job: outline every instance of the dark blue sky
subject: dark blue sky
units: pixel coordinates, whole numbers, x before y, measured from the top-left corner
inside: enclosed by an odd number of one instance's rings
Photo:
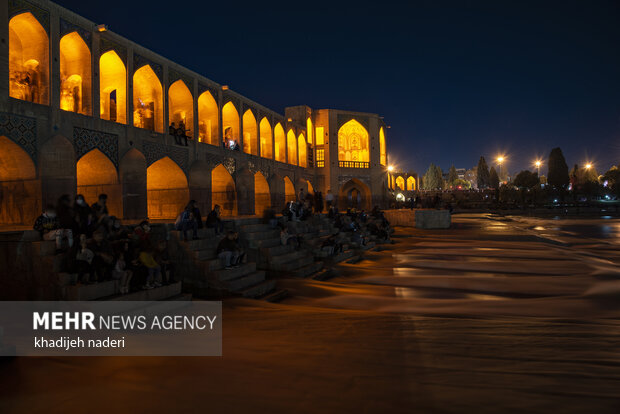
[[[158,53],[235,90],[281,113],[286,106],[305,104],[315,108],[338,108],[380,113],[391,128],[388,135],[388,153],[399,168],[424,172],[431,161],[446,169],[452,164],[468,168],[476,164],[481,154],[491,160],[500,152],[506,152],[510,172],[528,168],[537,155],[546,159],[551,148],[561,146],[569,165],[593,160],[600,171],[620,162],[620,1],[440,1],[309,2],[177,1],[110,0],[91,2],[80,0],[58,0],[58,3]]]

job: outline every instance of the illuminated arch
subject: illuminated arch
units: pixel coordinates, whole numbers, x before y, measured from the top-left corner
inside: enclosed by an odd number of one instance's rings
[[[350,161],[369,162],[369,136],[367,130],[358,122],[354,118],[343,125],[338,132],[338,141],[339,161]]]
[[[135,127],[146,129],[162,133],[163,131],[163,95],[161,83],[150,65],[145,65],[140,68],[134,73],[133,80],[133,123]]]
[[[77,193],[84,195],[86,201],[91,204],[96,202],[99,194],[108,194],[107,206],[110,214],[118,217],[122,215],[122,200],[121,189],[116,168],[107,156],[97,149],[93,149],[79,159],[76,166],[77,180]]]
[[[292,129],[287,132],[287,149],[288,163],[290,164],[297,165],[297,141],[294,133]]]
[[[237,215],[236,185],[232,177],[226,168],[220,164],[212,170],[211,176],[212,184],[212,208],[217,204],[221,206],[223,216],[232,216]]]
[[[269,186],[267,181],[263,174],[257,171],[254,175],[254,192],[255,207],[254,211],[256,215],[260,215],[262,216],[265,210],[271,207],[271,195]]]
[[[290,201],[296,201],[297,197],[296,193],[295,188],[291,180],[288,176],[285,176],[284,178],[285,200],[286,204]]]
[[[401,190],[405,190],[405,181],[403,177],[402,176],[398,176],[395,181],[396,185],[396,187],[400,189]]]
[[[298,156],[299,160],[298,165],[301,167],[307,167],[307,144],[305,138],[303,134],[298,135]]]
[[[216,102],[212,95],[209,91],[206,91],[200,95],[198,99],[198,109],[199,131],[199,141],[214,145],[218,145],[218,107]]]
[[[92,86],[91,63],[91,55],[90,50],[80,35],[76,32],[71,32],[60,39],[60,109],[85,115],[91,115],[91,94]]]
[[[9,95],[14,98],[45,105],[49,104],[49,40],[46,31],[31,13],[27,12],[13,17],[9,22]]]
[[[182,121],[184,128],[187,132],[185,133],[190,137],[194,137],[194,131],[193,96],[189,89],[183,80],[179,79],[170,86],[168,91],[169,125],[174,122],[177,129]]]
[[[248,109],[243,116],[243,146],[244,152],[254,155],[258,155],[258,147],[257,126],[257,122],[252,110]]]
[[[274,129],[275,153],[275,157],[276,161],[286,162],[286,140],[284,130],[281,124],[277,123]]]
[[[384,128],[382,126],[380,129],[380,164],[385,166],[387,163],[386,143],[385,138]]]
[[[348,208],[352,208],[369,210],[371,207],[371,193],[369,187],[364,183],[358,179],[353,178],[347,182],[340,188],[338,197],[340,209],[344,210]]]
[[[235,106],[232,102],[228,102],[223,106],[222,111],[223,133],[223,137],[224,141],[235,141],[239,142],[239,129],[240,125],[239,120],[239,115],[237,110]]]
[[[264,116],[259,125],[260,135],[260,153],[262,157],[271,159],[273,158],[272,143],[273,139],[271,126],[267,118]]]
[[[113,121],[123,124],[127,123],[126,112],[127,89],[126,86],[126,69],[123,62],[115,51],[111,50],[101,55],[99,65],[100,93],[100,115],[101,119]]]
[[[173,161],[168,157],[164,157],[147,168],[147,192],[148,214],[149,219],[158,219],[175,220],[178,214],[182,212],[189,199],[189,191],[187,177],[181,168]]]
[[[19,224],[28,225],[32,224],[41,210],[41,187],[37,177],[36,167],[30,156],[18,145],[4,136],[0,136],[0,225],[15,225]]]
[[[307,142],[312,145],[313,143],[313,124],[311,118],[308,118],[307,121],[307,130],[308,138]]]
[[[411,176],[407,178],[407,183],[406,181],[408,191],[415,191],[416,189],[416,181],[414,177],[412,176]]]

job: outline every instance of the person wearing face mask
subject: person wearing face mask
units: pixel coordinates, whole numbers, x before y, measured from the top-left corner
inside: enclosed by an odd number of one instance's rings
[[[73,245],[73,232],[69,229],[62,229],[60,227],[54,206],[48,205],[42,215],[37,218],[34,224],[33,228],[40,233],[43,240],[50,241],[54,240],[56,244],[56,252],[58,253],[62,251],[62,240],[66,238],[70,249]]]
[[[73,208],[78,228],[78,233],[85,234],[89,237],[92,235],[92,229],[94,220],[94,216],[92,210],[85,200],[83,195],[79,194],[75,197],[74,207]]]

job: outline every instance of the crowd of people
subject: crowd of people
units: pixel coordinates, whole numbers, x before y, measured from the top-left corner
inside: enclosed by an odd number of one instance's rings
[[[158,240],[152,237],[150,224],[146,220],[131,228],[122,224],[119,219],[109,214],[106,194],[100,194],[97,201],[89,206],[83,195],[78,194],[72,202],[68,195],[60,196],[56,206],[48,205],[43,213],[35,220],[34,229],[40,233],[42,240],[55,241],[56,253],[64,255],[63,271],[77,275],[76,283],[83,284],[97,283],[109,280],[118,280],[121,293],[125,294],[137,289],[150,289],[174,282],[174,265],[170,259],[167,242],[163,239]]]

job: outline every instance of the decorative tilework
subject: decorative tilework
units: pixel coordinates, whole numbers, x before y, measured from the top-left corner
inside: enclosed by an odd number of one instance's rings
[[[79,26],[65,20],[61,18],[60,21],[60,35],[61,37],[67,34],[76,31],[82,38],[90,50],[92,46],[92,34],[90,30],[87,30]]]
[[[100,38],[100,55],[102,55],[106,52],[110,50],[114,50],[118,55],[125,65],[127,61],[127,51],[126,47],[116,43],[108,39],[102,35]]]
[[[199,83],[198,84],[198,96],[200,96],[203,92],[208,91],[209,91],[216,102],[217,104],[219,101],[219,91],[217,88]]]
[[[106,155],[118,169],[118,136],[114,134],[105,133],[98,131],[75,127],[74,126],[73,133],[74,146],[76,154],[76,159],[79,160],[84,155],[93,149],[98,149]]]
[[[36,120],[37,119],[18,115],[0,112],[0,134],[5,136],[13,141],[25,150],[31,157],[36,164],[37,159],[37,145]]]
[[[147,164],[147,167],[166,156],[173,160],[184,172],[188,173],[189,163],[189,155],[187,149],[171,145],[166,145],[162,143],[149,141],[143,141],[143,152],[145,156]]]
[[[14,16],[20,14],[24,12],[30,12],[38,20],[49,35],[50,29],[50,21],[49,12],[31,3],[24,0],[9,0],[9,19]]]
[[[138,54],[134,54],[134,72],[146,65],[150,65],[151,68],[158,77],[163,84],[163,70],[161,65],[154,62]]]
[[[241,109],[241,101],[237,98],[233,96],[229,95],[225,93],[224,96],[222,104],[222,106],[226,105],[226,103],[230,102],[234,103],[233,104],[239,112]]]
[[[168,74],[168,84],[171,85],[175,82],[180,79],[182,79],[185,84],[192,94],[193,94],[193,80],[192,78],[181,73],[173,69],[169,69]]]
[[[271,160],[255,156],[251,156],[247,162],[248,168],[252,173],[261,172],[266,178],[270,177],[272,171],[274,167],[274,162]]]
[[[222,164],[228,171],[231,175],[232,177],[235,173],[236,169],[236,161],[234,158],[231,157],[223,159]]]

